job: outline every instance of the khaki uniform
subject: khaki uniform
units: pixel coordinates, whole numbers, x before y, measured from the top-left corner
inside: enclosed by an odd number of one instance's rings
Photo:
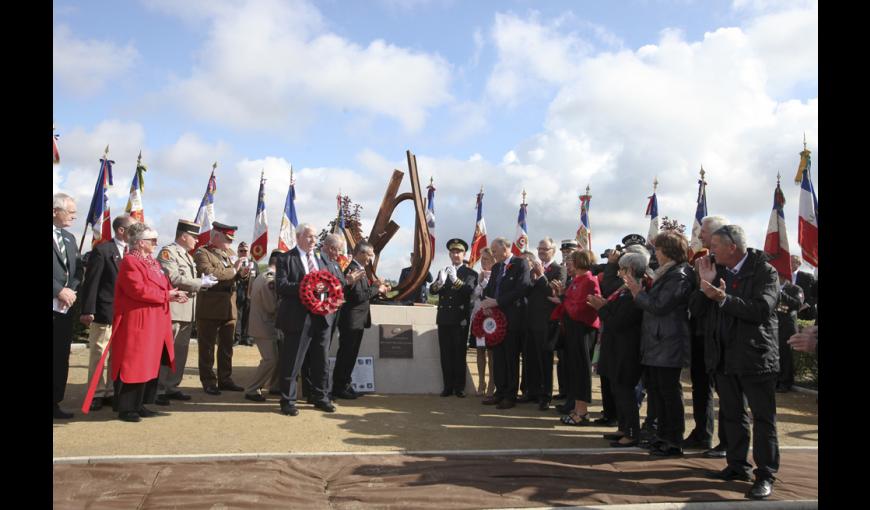
[[[179,391],[178,387],[182,380],[188,354],[197,293],[201,288],[201,281],[198,276],[194,260],[184,248],[174,242],[162,248],[157,257],[158,262],[173,286],[188,293],[190,299],[186,303],[170,302],[170,309],[172,321],[176,370],[172,372],[168,366],[160,366],[157,395],[173,394]]]
[[[199,375],[203,387],[231,385],[235,384],[231,378],[232,372],[233,334],[237,317],[236,298],[236,285],[238,281],[248,279],[247,273],[243,278],[234,268],[235,253],[232,249],[222,250],[209,245],[197,249],[194,255],[197,270],[199,274],[211,274],[219,281],[213,287],[199,291],[195,308],[199,353]],[[216,342],[218,347],[217,364],[217,377],[214,371],[214,351]]]
[[[250,383],[246,385],[245,392],[249,394],[259,393],[259,390],[269,384],[270,389],[277,388],[277,381],[275,375],[275,371],[278,359],[277,338],[277,331],[275,324],[277,309],[277,294],[275,288],[275,270],[269,269],[254,280],[250,285],[250,307],[249,332],[261,355],[261,360]]]

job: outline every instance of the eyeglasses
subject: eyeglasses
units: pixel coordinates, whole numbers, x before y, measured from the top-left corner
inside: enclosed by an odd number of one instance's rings
[[[730,225],[726,225],[715,231],[714,235],[724,236],[728,238],[732,244],[737,244],[733,236],[734,230]]]

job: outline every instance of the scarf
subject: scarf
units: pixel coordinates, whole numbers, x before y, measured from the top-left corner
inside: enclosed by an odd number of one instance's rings
[[[658,269],[656,269],[652,278],[652,282],[654,283],[659,280],[659,278],[665,274],[668,270],[676,265],[675,261],[670,261],[665,264],[661,265]]]
[[[144,263],[148,270],[154,271],[156,273],[160,275],[164,275],[160,265],[156,261],[153,257],[145,255],[137,249],[132,249],[134,250],[129,251],[128,256],[133,256]]]

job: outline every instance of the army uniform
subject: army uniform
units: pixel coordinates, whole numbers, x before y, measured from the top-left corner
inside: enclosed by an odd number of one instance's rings
[[[173,286],[188,293],[189,299],[186,303],[170,302],[170,308],[174,341],[175,361],[176,369],[173,373],[168,366],[161,366],[159,375],[157,392],[158,396],[164,395],[168,398],[180,398],[186,400],[185,396],[178,388],[182,380],[188,354],[193,322],[195,318],[196,295],[202,286],[193,257],[181,246],[174,242],[162,248],[158,255],[157,260],[166,275]],[[193,235],[198,234],[199,226],[185,222],[179,222],[179,229],[191,228],[197,231]]]
[[[233,389],[240,388],[231,380],[234,332],[237,318],[236,295],[236,286],[238,281],[247,280],[248,275],[243,276],[234,269],[235,252],[230,248],[224,250],[208,245],[198,248],[194,255],[197,271],[201,274],[211,274],[219,281],[216,285],[198,294],[195,310],[199,352],[199,368],[200,380],[204,389],[219,389]],[[216,342],[218,351],[217,358],[217,377],[214,371],[214,351]]]
[[[260,400],[260,389],[268,384],[270,388],[277,388],[275,373],[278,359],[277,340],[277,331],[275,327],[275,321],[277,310],[277,293],[275,287],[275,269],[270,268],[250,283],[250,303],[249,332],[261,355],[261,360],[250,383],[246,385],[245,392],[246,398],[253,400]]]

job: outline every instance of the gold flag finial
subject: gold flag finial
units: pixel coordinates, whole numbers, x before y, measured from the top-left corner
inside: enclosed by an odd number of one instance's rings
[[[141,149],[140,149],[137,160],[137,166],[140,166],[142,157],[142,153]]]
[[[109,150],[109,146],[107,143],[107,145],[104,152],[104,158],[107,158]]]
[[[656,193],[657,187],[659,183],[656,176],[654,179],[654,194]]]
[[[522,196],[522,205],[526,205],[526,198],[527,194],[525,189],[523,187]]]

